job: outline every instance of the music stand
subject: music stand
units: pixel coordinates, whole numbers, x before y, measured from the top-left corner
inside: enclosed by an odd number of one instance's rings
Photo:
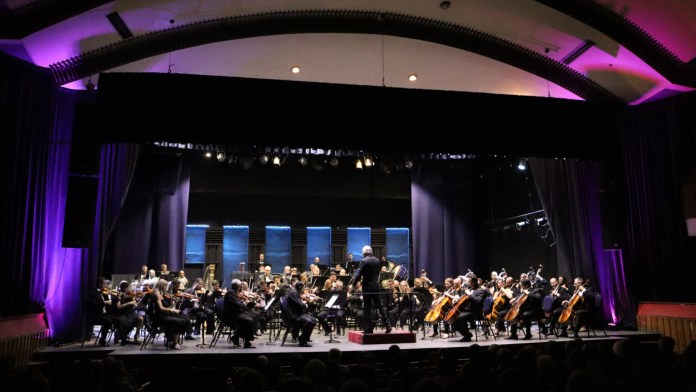
[[[274,345],[277,343],[272,339],[273,331],[271,327],[267,325],[269,334],[268,338],[268,342],[265,343],[265,345]],[[267,313],[268,311],[275,303],[277,296],[273,296],[269,302],[268,300],[268,302],[264,308],[264,313]],[[275,319],[275,311],[273,314],[273,318]],[[269,321],[272,322],[274,321]],[[269,323],[268,321],[267,324]]]
[[[199,327],[201,333],[201,337],[202,339],[200,344],[196,344],[196,347],[200,348],[204,348],[211,347],[211,345],[205,343],[205,338],[207,326],[207,320],[206,322],[205,329],[203,324],[202,322],[200,326]],[[207,290],[201,297],[199,300],[199,305],[201,309],[202,311],[203,309],[203,314],[205,317],[205,303],[206,305],[208,295],[212,295]]]
[[[327,276],[315,276],[312,278],[312,282],[311,287],[317,287],[321,290],[322,290],[325,283],[328,278]]]
[[[343,287],[346,289],[349,283],[352,278],[352,276],[337,276],[337,279],[343,282]]]
[[[322,290],[319,294],[320,297],[325,299],[325,303],[324,308],[328,309],[330,315],[333,315],[334,324],[338,329],[337,311],[344,306],[347,301],[347,291],[332,291]],[[340,341],[333,339],[333,329],[331,329],[329,334],[330,340],[324,343],[340,343]],[[336,305],[340,308],[335,308]]]
[[[358,261],[349,261],[351,262],[346,262],[346,271],[350,274],[352,275],[354,272],[359,266],[360,262]]]

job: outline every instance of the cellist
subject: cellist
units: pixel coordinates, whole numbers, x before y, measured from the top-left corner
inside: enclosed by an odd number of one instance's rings
[[[584,283],[584,279],[577,277],[574,280],[574,284],[575,292],[572,296],[579,296],[578,301],[574,304],[573,310],[575,313],[575,326],[573,332],[573,338],[577,338],[579,331],[583,326],[588,328],[588,318],[590,315],[590,311],[593,310],[595,295],[592,289],[588,287]],[[559,336],[567,336],[567,324],[563,324],[561,333]],[[573,299],[571,295],[571,299],[567,301],[563,301],[563,306],[573,306],[568,302]]]
[[[463,336],[460,341],[463,342],[470,342],[472,335],[469,331],[469,327],[475,328],[475,322],[476,316],[482,317],[483,307],[483,301],[487,294],[491,294],[484,288],[479,286],[478,279],[475,275],[472,274],[466,278],[466,288],[464,291],[463,295],[468,295],[469,300],[464,309],[460,311],[458,318],[453,327]]]
[[[505,329],[505,325],[504,323],[505,317],[510,307],[510,302],[514,297],[514,293],[512,287],[515,279],[510,276],[508,276],[505,280],[503,287],[499,289],[501,291],[499,295],[504,297],[506,302],[502,305],[502,309],[498,309],[496,322],[495,327],[497,331],[497,334],[501,334]]]
[[[558,279],[554,277],[550,279],[550,288],[551,290],[549,295],[553,300],[552,310],[550,316],[549,315],[551,331],[555,331],[556,325],[558,323],[558,319],[562,312],[563,308],[563,303],[568,301],[570,294],[566,288],[560,284]],[[565,330],[558,337],[568,337],[567,333]]]
[[[524,339],[528,340],[532,338],[531,329],[531,320],[540,316],[541,312],[541,303],[543,295],[543,292],[541,288],[532,288],[531,282],[528,278],[524,278],[520,282],[521,295],[517,297],[511,302],[511,306],[515,306],[515,303],[519,301],[523,301],[520,306],[519,312],[516,318],[510,321],[511,323],[510,335],[507,339],[517,340],[517,326],[518,322],[524,326],[525,330],[525,335]]]

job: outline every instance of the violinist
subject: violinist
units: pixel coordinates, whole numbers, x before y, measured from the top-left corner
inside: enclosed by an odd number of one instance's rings
[[[516,318],[510,321],[512,325],[510,331],[510,336],[506,339],[516,340],[518,339],[517,332],[519,322],[525,329],[525,335],[524,339],[528,340],[532,338],[531,329],[531,320],[540,318],[541,312],[542,288],[532,288],[531,281],[527,278],[525,278],[520,281],[520,286],[521,294],[513,299],[510,306],[514,306],[516,302],[521,301],[523,302],[519,306],[519,312]]]
[[[470,328],[475,328],[475,321],[477,317],[481,317],[483,313],[483,301],[485,297],[490,295],[488,291],[479,285],[479,280],[474,274],[466,278],[466,284],[467,288],[464,290],[463,295],[467,295],[469,299],[463,310],[461,309],[457,320],[454,325],[454,328],[463,336],[460,341],[463,342],[470,342],[472,335],[469,331]]]
[[[140,343],[139,338],[141,329],[145,319],[139,314],[135,310],[137,303],[135,293],[131,292],[130,286],[127,281],[122,281],[119,285],[120,294],[116,306],[118,310],[118,313],[121,317],[125,325],[125,331],[128,333],[131,329],[136,328],[136,332],[134,338],[134,343],[136,344]],[[128,343],[127,334],[121,340],[121,345],[125,345]]]
[[[570,292],[565,287],[561,286],[557,278],[554,277],[549,280],[551,290],[549,295],[552,299],[551,313],[549,314],[551,331],[555,331],[556,325],[558,323],[558,319],[563,310],[563,303],[567,301],[570,297]],[[563,337],[568,337],[567,333],[565,330],[558,336]]]
[[[152,294],[153,298],[153,303],[155,307],[155,317],[159,324],[163,325],[165,330],[165,335],[170,348],[180,351],[183,347],[179,344],[180,337],[186,330],[187,319],[180,317],[180,311],[175,309],[171,294],[166,292],[168,284],[167,280],[161,279],[156,284]]]
[[[399,290],[397,306],[389,312],[391,323],[396,326],[397,317],[398,317],[400,328],[403,329],[406,322],[412,315],[416,321],[411,327],[411,331],[419,326],[423,324],[423,320],[424,316],[421,301],[410,288],[406,279],[399,282]]]
[[[258,320],[252,313],[247,311],[247,306],[240,296],[240,292],[242,285],[240,280],[236,279],[231,281],[230,289],[224,297],[224,316],[229,325],[236,325],[235,332],[231,338],[235,347],[240,347],[239,340],[241,338],[245,340],[244,344],[244,348],[255,348],[251,343],[254,339],[254,333],[258,324]]]
[[[324,331],[326,337],[330,335],[330,326],[327,320],[328,315],[335,315],[335,324],[337,327],[337,334],[340,334],[340,326],[343,325],[343,321],[345,317],[345,312],[340,305],[333,305],[333,309],[330,309],[324,306],[324,308],[317,314],[317,318],[319,323]],[[343,281],[338,280],[331,291],[344,291]],[[323,298],[319,297],[322,303],[325,302]]]
[[[197,316],[197,314],[194,315],[190,313],[196,304],[197,306],[197,300],[193,295],[185,293],[181,286],[179,280],[175,278],[171,282],[171,288],[172,300],[176,309],[179,311],[178,316],[186,320],[185,333],[186,331],[185,340],[194,340],[193,333],[193,326],[191,322],[191,318]]]
[[[204,290],[202,278],[196,278],[193,283],[192,287],[185,290],[186,294],[193,296],[198,303],[194,302],[193,309],[188,313],[197,320],[194,326],[193,336],[199,335],[203,322],[206,322],[206,334],[210,335],[214,334],[215,320],[214,306],[211,305],[207,298],[212,296],[211,292]],[[219,281],[218,283],[218,290],[219,288]]]
[[[317,321],[313,316],[309,314],[307,304],[301,300],[300,295],[304,288],[304,284],[301,282],[296,282],[294,287],[291,286],[287,288],[286,296],[288,307],[289,317],[293,320],[297,329],[293,333],[293,337],[297,336],[300,347],[311,347],[308,343]]]
[[[138,286],[142,286],[147,279],[148,281],[148,269],[147,265],[143,265],[142,264],[140,273],[135,275],[134,279],[138,285]]]
[[[107,289],[106,280],[104,277],[98,277],[96,289],[90,295],[89,308],[87,312],[89,319],[89,324],[94,325],[102,325],[101,334],[99,338],[99,344],[104,347],[108,347],[106,340],[109,331],[114,325],[113,321],[107,314],[106,307],[110,305],[104,297],[104,293]]]

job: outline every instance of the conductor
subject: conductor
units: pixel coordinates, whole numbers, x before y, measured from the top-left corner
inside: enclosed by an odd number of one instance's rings
[[[362,276],[363,296],[363,302],[364,320],[362,322],[365,334],[373,334],[372,307],[374,303],[380,315],[382,322],[385,327],[385,333],[391,333],[391,326],[385,309],[383,306],[380,291],[380,287],[378,279],[380,270],[380,263],[378,259],[373,256],[373,251],[371,247],[367,245],[362,248],[363,259],[355,273],[353,279],[356,283]]]

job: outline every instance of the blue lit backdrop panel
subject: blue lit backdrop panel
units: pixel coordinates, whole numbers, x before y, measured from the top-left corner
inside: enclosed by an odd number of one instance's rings
[[[265,255],[266,261],[272,265],[274,269],[281,270],[283,266],[291,264],[291,234],[290,227],[286,226],[266,226],[266,238]]]
[[[332,265],[331,254],[331,227],[307,227],[307,266],[313,264],[314,258],[318,256],[320,259],[320,264],[325,265]]]
[[[205,263],[205,245],[206,231],[209,225],[186,225],[186,263]]]
[[[249,226],[223,226],[223,252],[222,273],[218,275],[226,277],[235,272],[240,271],[240,263],[244,263],[244,270],[248,270],[248,260],[249,254],[248,250],[249,238]]]
[[[371,245],[371,228],[350,228],[350,226],[347,230],[347,249],[349,253],[353,253],[354,259],[357,261],[362,260],[362,247],[366,245]]]
[[[410,230],[407,228],[386,228],[386,239],[387,259],[399,265],[403,264],[407,269],[410,261],[409,242],[409,238]]]

